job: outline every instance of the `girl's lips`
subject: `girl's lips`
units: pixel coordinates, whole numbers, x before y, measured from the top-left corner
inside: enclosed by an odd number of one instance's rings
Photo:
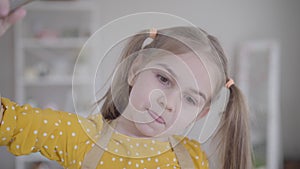
[[[149,113],[152,118],[157,122],[161,124],[166,124],[166,123],[163,118],[156,113],[150,110],[148,110]]]

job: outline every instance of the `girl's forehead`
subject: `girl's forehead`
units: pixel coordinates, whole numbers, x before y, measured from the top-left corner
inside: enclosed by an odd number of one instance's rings
[[[207,74],[207,72],[204,65],[199,56],[198,56],[193,53],[183,53],[185,54],[169,55],[165,55],[153,57],[146,65],[152,67],[150,66],[157,67],[162,67],[170,69],[178,73],[189,73],[194,76],[199,75],[203,76]]]

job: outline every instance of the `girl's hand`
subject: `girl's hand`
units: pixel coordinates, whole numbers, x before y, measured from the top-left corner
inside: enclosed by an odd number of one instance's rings
[[[17,9],[17,10],[10,14],[9,13],[9,0],[0,0],[0,36],[1,36],[5,33],[7,29],[17,21],[21,19],[26,15],[26,11],[22,8]]]

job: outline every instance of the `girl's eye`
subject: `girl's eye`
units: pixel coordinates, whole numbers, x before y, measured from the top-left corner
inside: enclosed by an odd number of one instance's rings
[[[158,74],[156,75],[160,82],[164,85],[170,85],[171,81],[170,83],[170,80],[166,77],[162,75]]]
[[[195,105],[197,104],[197,102],[194,98],[190,96],[186,96],[185,98],[187,101],[187,102],[192,104]]]

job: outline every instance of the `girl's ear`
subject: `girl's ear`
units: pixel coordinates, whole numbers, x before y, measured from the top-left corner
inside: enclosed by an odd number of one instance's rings
[[[207,104],[199,114],[196,119],[196,121],[200,120],[202,118],[207,115],[210,109],[210,103],[208,106]]]
[[[138,55],[134,60],[135,61],[133,61],[128,73],[128,84],[131,86],[133,86],[135,79],[139,72],[138,70],[139,70],[142,64],[142,56]]]

